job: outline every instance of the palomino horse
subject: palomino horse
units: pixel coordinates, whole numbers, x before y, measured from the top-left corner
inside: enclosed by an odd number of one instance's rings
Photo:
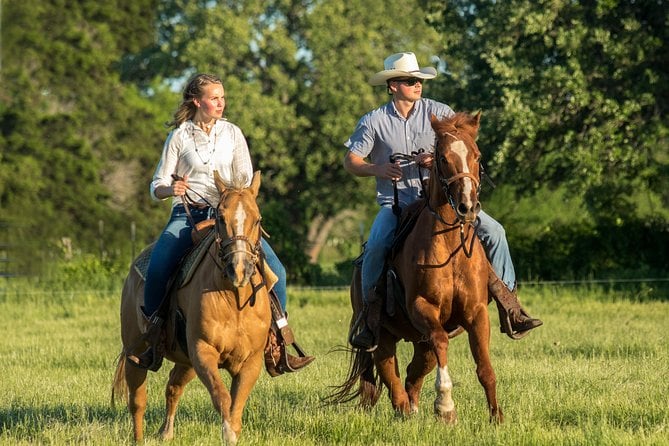
[[[418,410],[420,392],[426,375],[437,365],[435,415],[445,423],[454,423],[457,418],[452,393],[453,385],[448,368],[447,353],[449,338],[459,333],[461,327],[467,331],[478,378],[485,391],[491,421],[503,422],[503,415],[496,398],[496,377],[489,358],[490,324],[488,314],[488,261],[476,235],[477,214],[480,209],[478,197],[480,152],[475,142],[479,128],[480,114],[459,113],[441,120],[431,119],[437,138],[432,168],[425,199],[416,203],[402,215],[415,219],[415,225],[389,261],[390,266],[404,287],[404,299],[400,298],[393,316],[383,312],[379,333],[378,348],[371,353],[363,351],[354,351],[347,379],[330,397],[330,402],[347,402],[359,396],[363,406],[372,407],[377,401],[383,384],[388,388],[392,405],[399,414],[407,415]],[[401,384],[396,353],[397,342],[402,339],[412,342],[415,351],[408,367],[405,385]],[[351,299],[354,312],[352,324],[362,307],[361,298],[360,270],[357,266],[351,288]],[[384,278],[376,287],[376,291],[394,288],[383,283],[389,279]]]
[[[264,364],[263,353],[271,321],[269,297],[257,267],[260,254],[261,216],[256,200],[260,184],[260,172],[255,172],[250,186],[225,184],[215,172],[216,185],[221,195],[216,217],[216,239],[188,283],[176,291],[176,305],[181,309],[186,321],[187,354],[175,341],[173,349],[168,345],[165,357],[174,363],[166,388],[166,415],[159,433],[162,439],[172,439],[177,405],[187,383],[197,376],[207,388],[216,411],[221,415],[223,439],[228,443],[235,444],[240,434],[242,413],[250,393],[260,374]],[[121,308],[121,334],[124,347],[117,366],[112,393],[112,403],[116,394],[128,399],[128,407],[132,416],[135,441],[143,439],[143,421],[147,399],[147,370],[137,368],[126,362],[126,353],[142,334],[142,328],[146,323],[141,313],[144,281],[132,267],[123,288]],[[232,376],[230,392],[225,386],[219,372],[222,367]],[[173,332],[168,321],[167,333]]]

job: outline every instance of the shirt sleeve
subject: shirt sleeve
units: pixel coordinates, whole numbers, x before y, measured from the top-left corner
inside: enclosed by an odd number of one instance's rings
[[[241,177],[245,178],[245,186],[248,187],[251,183],[253,175],[253,168],[247,142],[241,130],[235,126],[234,134],[234,144],[232,164],[232,172],[233,178]]]
[[[344,144],[350,151],[359,156],[363,157],[367,157],[374,147],[375,138],[374,137],[375,133],[370,124],[370,115],[368,114],[360,119],[354,132]]]
[[[175,131],[174,130],[169,133],[164,144],[162,154],[155,171],[150,187],[150,194],[152,198],[157,201],[162,201],[155,194],[156,188],[160,186],[169,186],[172,184],[172,180],[171,176],[176,170],[179,154],[180,144],[177,142],[178,138],[174,138]]]

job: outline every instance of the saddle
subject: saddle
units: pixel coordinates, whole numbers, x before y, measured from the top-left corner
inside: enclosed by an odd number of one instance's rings
[[[215,219],[207,219],[195,225],[191,235],[194,244],[190,251],[181,259],[176,272],[168,286],[167,298],[164,299],[159,312],[172,322],[173,331],[166,334],[166,345],[171,345],[175,349],[177,342],[183,352],[188,356],[188,350],[186,336],[186,319],[182,310],[176,304],[174,292],[188,284],[197,268],[207,254],[215,238]],[[287,324],[286,318],[283,314],[278,298],[273,288],[279,277],[263,262],[259,265],[263,279],[260,284],[255,286],[266,286],[269,292],[272,320],[265,350],[265,363],[268,373],[273,377],[288,372],[296,371],[289,360],[288,346],[292,346],[301,359],[307,356],[296,341],[291,328]],[[144,281],[145,280],[150,258],[154,245],[152,243],[137,259],[133,267]]]
[[[382,307],[390,318],[396,316],[396,310],[398,307],[405,317],[409,317],[406,303],[406,299],[404,286],[400,278],[397,274],[392,265],[392,261],[403,246],[406,239],[413,229],[421,212],[426,208],[427,202],[425,198],[417,200],[405,208],[400,215],[390,251],[386,259],[383,272],[375,287],[376,288],[378,297],[382,300]],[[450,337],[453,337],[462,332],[462,327],[456,325],[452,327],[446,327]],[[361,269],[366,245],[364,243],[361,254],[354,261],[354,265]]]

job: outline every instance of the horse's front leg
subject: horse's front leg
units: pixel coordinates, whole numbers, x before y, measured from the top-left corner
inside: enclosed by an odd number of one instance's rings
[[[408,395],[401,382],[396,355],[396,343],[389,333],[382,331],[379,342],[378,348],[373,352],[374,360],[382,382],[388,389],[392,405],[396,412],[401,415],[408,415],[411,413],[409,399]]]
[[[499,423],[503,422],[503,413],[501,409],[498,405],[496,394],[496,376],[490,360],[489,350],[490,334],[489,319],[487,307],[483,307],[476,316],[472,327],[469,331],[469,343],[471,352],[476,364],[476,371],[478,379],[484,390],[489,408],[490,422]]]
[[[435,415],[442,421],[448,424],[454,424],[458,421],[454,403],[452,396],[453,384],[448,370],[447,359],[447,352],[449,341],[447,332],[440,327],[433,330],[430,336],[437,362],[437,370],[435,383],[436,397],[434,404]]]
[[[237,437],[240,435],[242,427],[242,417],[244,408],[251,392],[263,369],[264,363],[264,352],[261,346],[257,352],[240,366],[238,373],[232,374],[231,389],[231,395],[232,399],[231,406],[231,410],[230,427]]]
[[[431,372],[434,368],[436,363],[436,358],[429,343],[425,342],[413,342],[414,353],[411,361],[407,367],[407,376],[405,382],[405,386],[409,399],[411,413],[418,413],[420,394],[424,381],[425,376]]]
[[[176,364],[170,372],[169,379],[165,390],[166,406],[166,410],[165,419],[159,431],[160,438],[163,440],[171,440],[174,435],[174,423],[178,402],[186,386],[196,375],[192,367],[180,364]]]
[[[228,444],[236,445],[238,438],[238,434],[231,428],[231,396],[224,384],[222,380],[218,369],[219,353],[214,347],[201,340],[197,340],[193,344],[189,343],[189,351],[193,351],[191,361],[197,375],[209,392],[215,410],[221,415],[223,427],[222,428],[224,441]]]

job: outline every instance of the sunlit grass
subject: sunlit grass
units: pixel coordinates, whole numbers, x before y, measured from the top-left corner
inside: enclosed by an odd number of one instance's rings
[[[490,305],[492,323],[491,354],[498,381],[498,396],[507,420],[502,426],[489,425],[484,394],[475,376],[474,365],[464,335],[451,341],[448,365],[455,383],[454,396],[460,423],[450,427],[438,423],[432,415],[434,371],[430,374],[423,389],[420,412],[411,419],[396,418],[385,394],[369,413],[352,405],[324,406],[322,400],[345,376],[349,357],[333,348],[344,345],[350,314],[347,291],[290,290],[289,318],[301,347],[318,357],[315,363],[300,373],[271,378],[264,373],[254,389],[245,412],[241,445],[398,445],[464,444],[469,445],[660,445],[669,444],[669,338],[665,327],[669,316],[669,302],[635,302],[596,290],[527,288],[521,292],[523,303],[546,324],[521,341],[512,341],[498,332],[496,310]],[[65,294],[33,293],[26,289],[24,301],[19,290],[12,296],[0,296],[0,326],[6,331],[0,342],[0,444],[81,444],[102,445],[131,444],[131,422],[125,407],[110,407],[110,387],[119,345],[118,294],[74,293]],[[206,445],[221,442],[221,425],[204,387],[196,380],[187,389],[178,409],[174,445]],[[159,372],[150,374],[149,407],[146,417],[147,444],[162,444],[153,436],[161,425],[164,408],[163,394],[169,368],[165,366]],[[402,373],[411,354],[409,344],[401,344],[399,351]]]

